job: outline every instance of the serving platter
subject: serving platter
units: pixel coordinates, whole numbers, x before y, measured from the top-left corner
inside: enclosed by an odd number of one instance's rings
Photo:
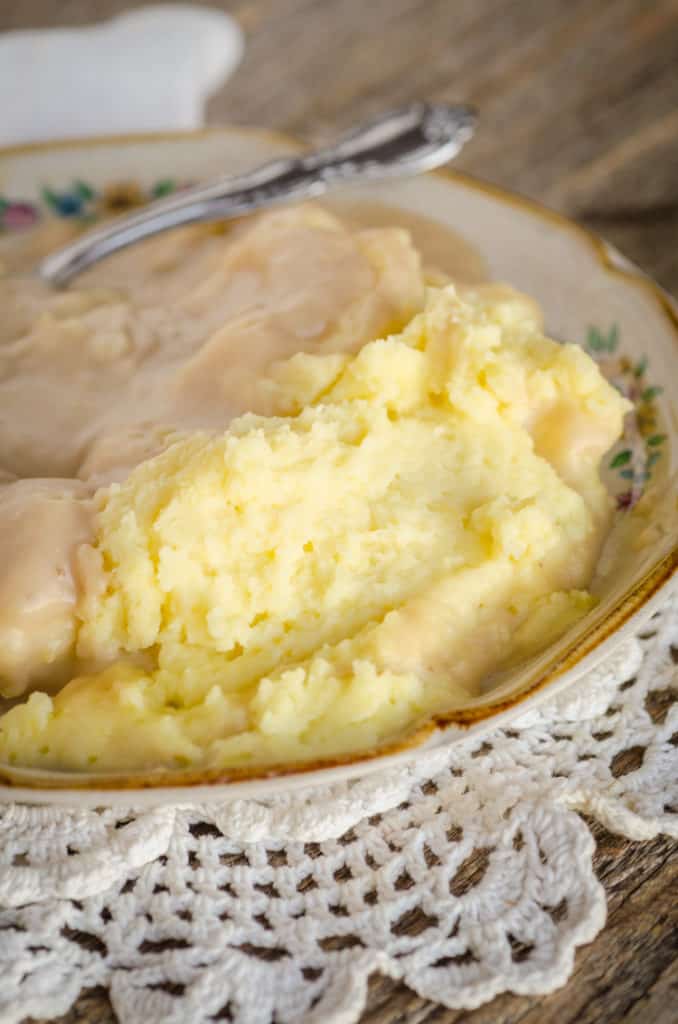
[[[425,750],[491,730],[575,684],[641,624],[666,597],[678,564],[676,541],[678,422],[678,313],[672,299],[606,243],[565,218],[526,199],[450,170],[382,186],[349,191],[352,200],[370,199],[432,219],[451,228],[482,256],[491,279],[506,281],[536,299],[544,311],[547,334],[583,345],[599,363],[603,372],[634,404],[622,440],[606,458],[602,473],[615,500],[614,555],[604,553],[594,590],[599,602],[594,610],[555,644],[465,708],[427,724],[389,747],[343,763],[314,764],[276,776],[230,776],[208,771],[119,776],[80,775],[22,770],[0,765],[0,799],[87,805],[115,804],[136,806],[167,802],[225,800],[241,796],[264,797],[271,794],[357,776],[421,755]],[[0,150],[0,235],[27,237],[45,218],[90,223],[99,217],[218,174],[241,171],[296,147],[294,142],[266,131],[235,128],[194,133],[68,141]]]

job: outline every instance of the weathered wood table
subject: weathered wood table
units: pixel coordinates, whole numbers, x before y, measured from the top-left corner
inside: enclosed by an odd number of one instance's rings
[[[364,116],[414,98],[470,101],[480,108],[483,120],[477,136],[458,162],[462,169],[545,202],[605,235],[670,290],[678,293],[678,0],[431,0],[225,0],[216,4],[237,16],[249,39],[243,66],[209,107],[211,122],[256,123],[318,140]],[[420,1024],[424,1022],[478,1024],[587,1024],[667,1024],[676,1020],[678,997],[678,861],[674,843],[661,839],[646,844],[625,842],[594,826],[598,844],[595,867],[608,892],[608,925],[592,944],[578,951],[576,969],[568,985],[550,997],[539,999],[506,995],[473,1012],[453,1011],[431,1005],[390,980],[374,978],[363,1024]],[[111,15],[131,6],[129,0],[24,0],[0,4],[0,29],[52,25],[74,25]],[[84,993],[62,1024],[101,1024],[115,1020],[105,992]]]

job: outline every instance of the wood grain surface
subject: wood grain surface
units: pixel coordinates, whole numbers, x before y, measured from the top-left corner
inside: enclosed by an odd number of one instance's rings
[[[552,205],[609,238],[670,290],[678,293],[678,0],[231,0],[213,4],[236,15],[248,37],[244,62],[223,91],[210,102],[209,121],[263,125],[320,141],[362,117],[414,98],[464,100],[480,107],[481,128],[458,162],[462,169]],[[678,1006],[678,862],[675,845],[663,838],[649,843],[630,843],[592,825],[598,844],[595,865],[608,894],[608,925],[593,943],[579,951],[571,981],[556,994],[541,999],[505,995],[472,1012],[447,1010],[418,998],[403,986],[375,976],[362,1024],[611,1024],[674,1024]],[[0,5],[0,29],[83,24],[134,6],[122,0],[4,0]],[[109,1024],[115,1019],[104,990],[85,991],[61,1024]]]

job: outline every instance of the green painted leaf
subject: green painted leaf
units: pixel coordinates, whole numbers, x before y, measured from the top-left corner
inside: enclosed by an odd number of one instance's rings
[[[0,196],[0,214],[4,212],[10,204],[7,200]]]
[[[663,388],[660,386],[651,386],[644,390],[641,396],[642,401],[646,402],[650,402],[656,397],[663,393]]]
[[[85,201],[90,201],[95,197],[95,193],[92,187],[81,180],[76,180],[73,185],[73,191]]]
[[[622,478],[630,480],[634,478],[635,474],[633,469],[624,469],[619,474]]]
[[[619,329],[617,324],[615,323],[610,328],[606,342],[607,351],[615,352],[617,348],[619,340]]]
[[[597,327],[592,325],[588,327],[587,340],[586,344],[588,348],[594,351],[600,351],[604,349],[605,345],[605,340]]]
[[[662,445],[665,440],[667,435],[663,434],[655,434],[647,439],[646,444],[651,447],[656,447]]]
[[[591,324],[588,329],[586,346],[592,351],[597,352],[615,352],[619,341],[619,328],[615,322],[610,328],[606,335],[597,327]]]
[[[167,195],[175,191],[176,187],[176,182],[172,179],[162,179],[155,183],[151,190],[152,194],[156,199]]]
[[[654,451],[649,454],[646,460],[646,468],[651,469],[661,457],[662,453],[659,451]]]
[[[642,377],[645,373],[648,367],[648,360],[647,356],[643,356],[636,365],[634,369],[634,375],[638,378]]]
[[[41,195],[45,203],[53,209],[58,209],[58,202],[59,204],[58,196],[47,185],[41,188]]]
[[[632,452],[627,449],[616,454],[611,461],[609,465],[611,469],[616,469],[629,463],[632,457]]]

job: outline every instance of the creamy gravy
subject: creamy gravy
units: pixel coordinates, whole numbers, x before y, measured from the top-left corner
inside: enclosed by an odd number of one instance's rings
[[[91,533],[90,499],[97,487],[124,478],[135,465],[161,450],[176,431],[225,428],[233,417],[245,411],[275,412],[269,392],[259,386],[272,365],[300,351],[322,353],[355,351],[371,339],[399,330],[422,305],[425,279],[419,253],[433,280],[441,273],[470,282],[484,277],[481,258],[458,236],[427,219],[374,203],[331,203],[336,216],[316,206],[278,210],[228,226],[196,226],[167,233],[114,256],[82,276],[65,292],[53,291],[28,274],[42,253],[65,241],[73,226],[53,221],[27,236],[4,240],[0,252],[0,514],[0,691],[12,696],[48,674],[60,680],[73,639],[73,610],[77,589],[74,552]]]
[[[425,276],[435,277],[441,274],[446,278],[467,284],[481,283],[488,280],[487,266],[481,254],[461,236],[448,227],[425,216],[386,204],[372,201],[336,198],[323,201],[323,205],[334,213],[348,227],[354,230],[362,230],[366,228],[389,228],[395,225],[408,232],[414,247],[421,255]]]

